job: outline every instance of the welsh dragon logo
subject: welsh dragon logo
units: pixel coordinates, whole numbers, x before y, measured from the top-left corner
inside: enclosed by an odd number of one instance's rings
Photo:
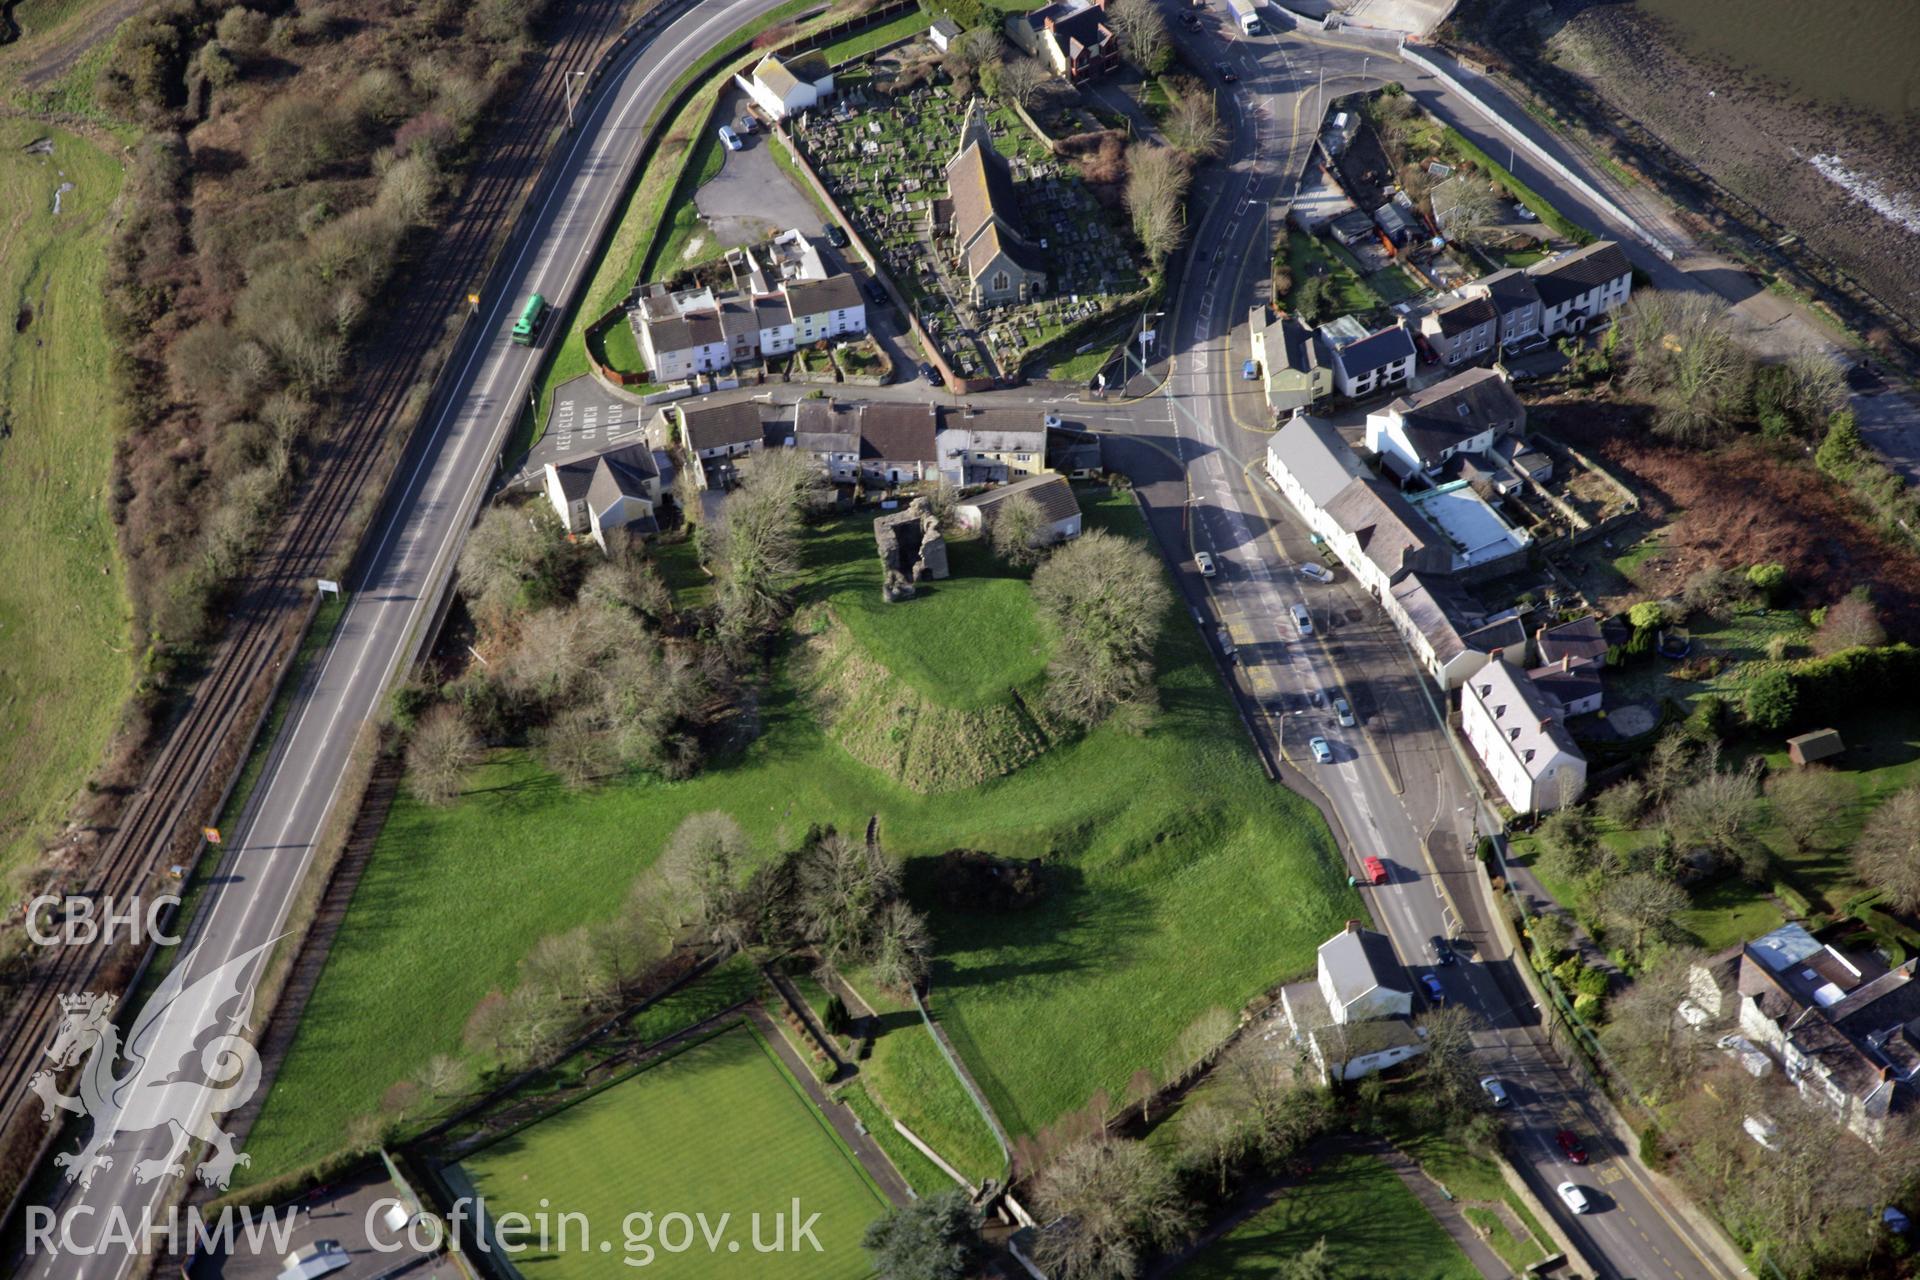
[[[237,1033],[243,1029],[244,1005],[225,1014],[244,994],[242,983],[246,968],[278,938],[222,962],[210,972],[190,979],[200,949],[181,958],[141,1011],[123,1042],[113,1019],[117,996],[91,993],[61,997],[62,1016],[52,1045],[45,1052],[55,1065],[32,1076],[28,1086],[42,1100],[46,1120],[63,1111],[92,1119],[92,1132],[82,1149],[54,1157],[68,1181],[89,1187],[98,1171],[114,1167],[108,1150],[118,1136],[166,1127],[172,1134],[165,1156],[136,1163],[135,1178],[142,1184],[164,1175],[185,1176],[185,1154],[194,1140],[210,1145],[211,1155],[198,1166],[198,1176],[206,1186],[227,1189],[235,1166],[250,1163],[250,1156],[234,1151],[234,1136],[216,1125],[213,1118],[247,1102],[260,1083],[260,1061],[253,1045]],[[78,1064],[77,1093],[60,1093],[56,1074]],[[199,1072],[190,1072],[187,1060],[197,1055]],[[115,1074],[124,1056],[126,1071]]]

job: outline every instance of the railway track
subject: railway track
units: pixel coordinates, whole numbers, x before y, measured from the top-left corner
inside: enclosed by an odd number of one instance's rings
[[[566,121],[565,81],[569,70],[591,65],[598,52],[625,27],[625,0],[572,0],[555,15],[556,39],[495,127],[484,159],[474,166],[458,203],[414,270],[402,273],[411,283],[385,325],[363,342],[359,387],[336,407],[335,424],[311,449],[307,467],[270,546],[256,556],[221,641],[142,782],[88,870],[81,886],[107,901],[158,891],[171,865],[193,860],[226,778],[240,766],[264,688],[298,643],[313,583],[353,535],[351,519],[376,475],[390,430],[467,293],[481,288],[507,225],[538,181],[554,130]],[[64,993],[125,989],[142,953],[130,944],[95,943],[52,947],[20,978],[0,1019],[0,1191],[14,1204],[54,1138],[27,1081],[39,1069]],[[456,341],[454,355],[485,336],[468,331]]]

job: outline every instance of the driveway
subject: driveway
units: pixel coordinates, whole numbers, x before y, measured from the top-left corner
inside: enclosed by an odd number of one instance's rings
[[[697,191],[695,203],[710,232],[722,245],[735,246],[760,242],[775,232],[796,227],[815,237],[824,233],[825,220],[819,210],[788,177],[771,152],[782,145],[763,130],[743,137],[744,149],[727,153],[720,173]],[[747,96],[737,88],[722,97],[725,121],[735,122],[746,112]],[[718,129],[720,116],[710,126]]]

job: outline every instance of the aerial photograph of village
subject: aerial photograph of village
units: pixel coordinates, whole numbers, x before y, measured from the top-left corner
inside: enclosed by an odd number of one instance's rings
[[[34,1280],[605,1280],[634,1273],[725,1280],[1920,1280],[1920,4],[1772,0],[0,0],[0,823],[0,1274]]]

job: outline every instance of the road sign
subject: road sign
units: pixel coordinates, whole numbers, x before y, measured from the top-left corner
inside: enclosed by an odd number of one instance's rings
[[[221,833],[217,827],[209,826],[203,828],[203,836],[207,843],[218,846],[222,842]]]
[[[317,580],[318,592],[322,595],[331,594],[338,598],[342,592],[339,582],[322,578]]]

